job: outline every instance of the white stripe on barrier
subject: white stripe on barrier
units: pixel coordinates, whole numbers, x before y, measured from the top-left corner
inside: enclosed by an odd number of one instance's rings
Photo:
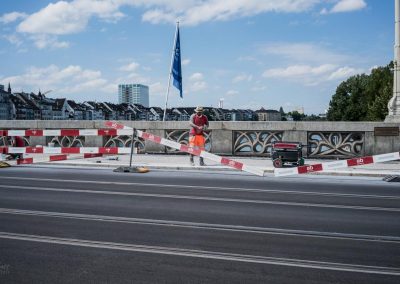
[[[382,162],[395,160],[400,159],[400,152],[395,152],[393,153],[383,154],[375,155],[373,156],[374,162]]]
[[[163,138],[161,140],[161,144],[174,149],[179,150],[180,150],[181,144],[177,142],[173,141]]]
[[[201,151],[201,152],[200,156],[202,157],[218,163],[221,163],[222,157],[219,156],[205,151]]]
[[[346,160],[340,160],[342,161],[337,161],[324,163],[322,164],[323,166],[323,170],[333,170],[346,167],[348,166]]]
[[[124,129],[117,129],[117,135],[132,135],[132,130],[128,128]],[[138,130],[137,130],[138,132],[140,131]],[[142,132],[141,130],[140,132]]]
[[[62,149],[57,147],[43,147],[43,153],[50,154],[60,154],[62,153]]]
[[[19,154],[23,153],[21,154],[25,153],[26,149],[25,147],[9,147],[8,149],[9,153],[14,153]]]
[[[61,130],[43,130],[43,136],[61,136]]]
[[[99,153],[99,147],[83,147],[80,149],[80,153],[86,154],[84,153],[88,154],[91,153],[89,154]]]
[[[79,135],[82,136],[98,136],[98,132],[100,132],[96,129],[80,129],[79,131]]]
[[[9,136],[25,136],[25,130],[9,130],[8,132]]]

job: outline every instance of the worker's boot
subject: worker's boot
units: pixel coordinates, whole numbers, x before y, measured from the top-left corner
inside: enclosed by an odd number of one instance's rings
[[[196,165],[194,163],[194,156],[192,155],[190,155],[190,165],[192,166]]]
[[[200,157],[200,166],[205,166],[205,164],[203,158],[204,157]]]

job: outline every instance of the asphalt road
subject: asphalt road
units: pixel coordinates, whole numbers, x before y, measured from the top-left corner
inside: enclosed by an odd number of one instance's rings
[[[110,170],[49,167],[16,167],[0,169],[0,283],[400,283],[400,187],[398,183],[388,183],[372,178],[307,176],[290,178],[256,177],[244,174],[172,171],[155,171],[145,174],[114,173]]]

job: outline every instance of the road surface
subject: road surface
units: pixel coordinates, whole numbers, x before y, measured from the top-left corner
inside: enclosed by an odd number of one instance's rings
[[[114,173],[108,169],[91,169],[48,167],[16,167],[0,169],[0,283],[7,283],[400,283],[400,188],[398,183],[387,183],[372,178],[307,176],[286,178],[258,177],[233,172],[217,173],[207,172],[155,171],[145,174]]]

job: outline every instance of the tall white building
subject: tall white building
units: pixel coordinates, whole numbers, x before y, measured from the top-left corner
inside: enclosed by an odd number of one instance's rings
[[[138,104],[140,104],[146,107],[149,107],[149,87],[145,85],[139,84],[119,84],[118,87],[118,93],[119,103]]]

